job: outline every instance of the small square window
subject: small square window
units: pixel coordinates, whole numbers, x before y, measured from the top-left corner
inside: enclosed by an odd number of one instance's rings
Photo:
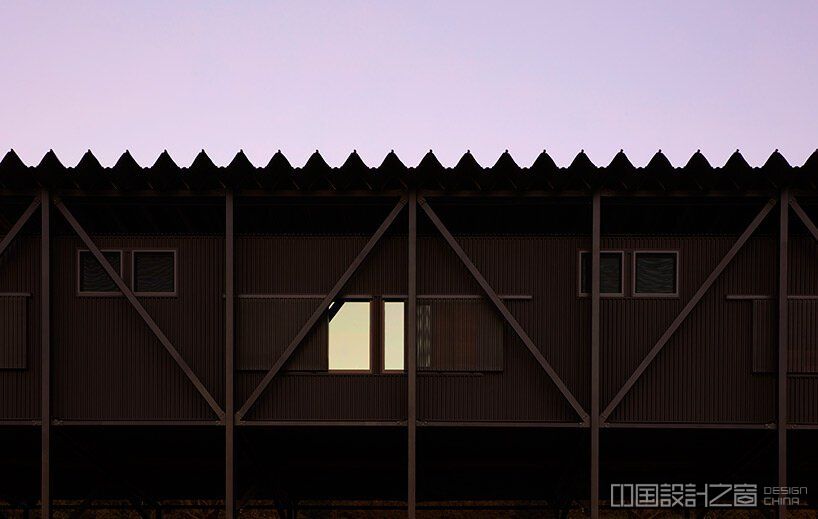
[[[600,293],[607,295],[619,295],[623,294],[622,270],[623,252],[600,252]],[[586,251],[580,252],[580,266],[581,270],[580,291],[580,295],[589,295],[591,292],[591,264],[592,254]]]
[[[675,295],[677,291],[677,252],[634,252],[634,293],[640,295]]]
[[[155,295],[172,295],[176,293],[175,264],[175,251],[133,251],[133,288],[135,293]]]
[[[78,291],[82,294],[115,294],[119,293],[118,287],[92,253],[88,250],[81,250],[78,254]],[[122,274],[122,251],[105,250],[100,252],[117,273]]]
[[[328,355],[328,368],[332,371],[371,371],[370,352],[371,328],[370,330],[371,313],[370,302],[335,301],[329,310]]]

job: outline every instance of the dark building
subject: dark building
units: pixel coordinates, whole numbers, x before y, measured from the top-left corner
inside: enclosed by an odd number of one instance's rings
[[[127,152],[110,168],[102,167],[89,151],[74,168],[65,168],[51,151],[33,168],[9,151],[0,165],[0,511],[131,509],[145,517],[187,508],[296,515],[296,510],[371,509],[382,515],[434,515],[434,510],[527,510],[540,515],[581,509],[594,517],[616,505],[612,484],[757,484],[760,508],[764,486],[818,486],[818,152],[794,168],[776,151],[762,167],[751,167],[737,151],[722,167],[712,167],[698,151],[684,167],[673,167],[661,151],[639,169],[620,152],[607,167],[596,167],[583,152],[561,169],[543,152],[529,168],[519,167],[507,152],[486,169],[467,152],[454,168],[444,168],[430,151],[415,168],[405,167],[393,152],[372,169],[355,152],[338,168],[329,167],[317,152],[299,169],[277,152],[265,167],[254,167],[242,152],[226,167],[216,167],[203,151],[188,168],[181,168],[164,152],[152,167],[141,168]],[[816,497],[807,493],[799,503],[816,507]]]

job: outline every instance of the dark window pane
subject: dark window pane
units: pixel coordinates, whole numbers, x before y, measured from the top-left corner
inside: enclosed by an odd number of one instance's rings
[[[622,294],[622,273],[621,269],[622,261],[622,257],[620,253],[616,252],[600,252],[600,294]],[[581,292],[584,294],[590,294],[591,290],[591,253],[583,252],[581,255],[582,272],[581,279]]]
[[[90,251],[80,251],[80,292],[118,292],[116,285]],[[118,251],[103,251],[102,254],[117,273],[121,273],[121,253]]]
[[[642,294],[672,294],[676,292],[676,255],[672,253],[636,253],[636,279],[635,292]]]
[[[175,290],[175,282],[174,277],[175,273],[173,252],[136,252],[134,255],[134,291],[142,293],[173,293]]]

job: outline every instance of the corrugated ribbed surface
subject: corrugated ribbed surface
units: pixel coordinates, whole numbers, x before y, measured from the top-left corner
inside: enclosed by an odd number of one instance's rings
[[[0,370],[0,419],[11,420],[36,419],[39,414],[40,392],[40,335],[39,316],[40,312],[39,281],[39,237],[19,234],[0,258],[0,292],[11,293],[28,293],[27,304],[29,310],[25,324],[26,328],[25,369],[9,370]]]
[[[26,369],[27,329],[27,296],[5,296],[0,293],[0,369]]]
[[[83,246],[77,237],[59,237],[54,240],[53,257],[52,334],[54,390],[54,417],[62,419],[105,420],[212,419],[216,418],[203,399],[133,308],[123,297],[77,297],[76,292],[76,249]],[[123,249],[125,279],[130,283],[132,264],[130,251],[134,249],[178,249],[178,295],[174,297],[139,297],[146,309],[217,401],[222,401],[224,392],[224,366],[223,239],[208,237],[94,237],[98,247],[108,249]]]
[[[791,373],[807,373],[818,374],[818,300],[791,300],[789,306],[789,347],[788,368]]]
[[[750,240],[612,415],[611,421],[765,423],[775,420],[775,376],[753,372],[753,302],[727,300],[727,295],[774,295],[777,277],[777,238],[756,236]],[[76,248],[83,246],[77,238],[58,237],[53,244],[53,328],[54,416],[65,420],[211,419],[212,412],[129,304],[121,297],[93,298],[76,296]],[[588,249],[589,237],[483,237],[459,237],[467,253],[499,294],[530,295],[532,299],[507,301],[508,307],[579,401],[587,408],[589,395],[590,299],[578,297],[578,251]],[[736,237],[606,238],[602,249],[625,250],[624,297],[602,299],[602,403],[606,405],[731,245]],[[178,249],[178,297],[140,299],[218,401],[223,399],[223,241],[218,237],[108,237],[95,238],[101,248],[124,249],[126,279],[130,280],[130,248]],[[441,421],[575,421],[577,417],[510,328],[503,325],[503,372],[419,375],[419,419]],[[405,418],[406,383],[404,375],[314,374],[286,372],[279,375],[246,418],[272,420],[395,420]],[[249,237],[237,238],[237,294],[325,294],[367,241],[367,237]],[[21,236],[3,257],[0,291],[28,293],[27,370],[0,370],[0,419],[36,419],[39,397],[38,237]],[[483,295],[456,257],[439,237],[421,236],[418,246],[419,295]],[[406,293],[406,237],[387,235],[351,282],[345,294],[401,295]],[[644,250],[679,250],[679,298],[632,298],[632,252]],[[269,336],[288,343],[318,300],[308,299],[287,318],[287,331],[272,323],[242,323],[241,318],[267,319],[266,301],[239,300],[239,328],[258,332],[255,345],[261,347]],[[791,368],[803,370],[810,365],[816,342],[816,301],[791,300]],[[814,248],[807,237],[793,236],[791,246],[792,294],[818,294]],[[789,377],[793,423],[818,422],[818,378],[802,372]],[[241,405],[263,374],[259,372],[237,373],[237,405]],[[274,358],[257,348],[253,362],[270,364]]]
[[[236,365],[238,370],[269,370],[320,303],[320,299],[305,299],[239,299],[236,308]],[[285,368],[293,370],[326,370],[328,365],[327,334],[328,329],[326,319],[322,319],[305,339],[293,355]]]
[[[774,238],[752,238],[685,321],[612,415],[610,421],[667,422],[729,422],[768,423],[774,416],[774,379],[752,374],[752,306],[746,302],[726,301],[726,294],[771,294],[775,286],[777,252]],[[606,405],[734,242],[734,237],[607,238],[602,246],[626,250],[626,264],[630,264],[633,250],[679,250],[680,298],[604,300],[602,315],[602,402]]]
[[[532,296],[531,300],[507,301],[508,307],[579,401],[587,406],[589,385],[590,309],[586,299],[578,299],[578,250],[589,245],[589,239],[578,237],[461,237],[459,242],[498,294]],[[420,376],[419,381],[419,416],[421,420],[518,421],[577,421],[576,415],[536,361],[507,324],[504,328],[504,372],[454,376]],[[443,240],[436,237],[427,237],[419,240],[418,281],[420,293],[483,295],[481,290]]]
[[[487,300],[464,299],[422,299],[420,305],[428,305],[429,339],[430,371],[501,371],[503,367],[503,323],[500,316]],[[419,328],[418,336],[424,335]],[[418,323],[424,321],[419,318]]]
[[[334,374],[305,374],[289,373],[278,375],[244,419],[249,420],[360,420],[385,421],[406,420],[406,381],[404,375]],[[238,377],[237,400],[243,402],[261,379],[263,373],[244,373]]]

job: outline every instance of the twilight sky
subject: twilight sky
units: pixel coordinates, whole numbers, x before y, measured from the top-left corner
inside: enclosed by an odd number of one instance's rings
[[[431,147],[443,163],[452,166],[467,148],[486,166],[508,148],[520,165],[529,165],[544,147],[563,166],[583,147],[595,163],[605,165],[621,147],[636,165],[643,165],[659,147],[679,166],[699,147],[718,166],[738,147],[750,163],[759,166],[776,147],[794,164],[801,164],[818,145],[818,3],[813,0],[771,1],[449,1],[241,1],[4,1],[0,5],[0,154],[13,147],[28,164],[35,164],[52,147],[66,165],[74,165],[89,147],[108,166],[128,147],[140,163],[150,165],[164,148],[184,167],[203,147],[217,164],[226,164],[240,147],[260,166],[279,148],[298,166],[317,148],[331,165],[339,165],[353,148],[371,165],[377,165],[391,148],[411,166]]]

